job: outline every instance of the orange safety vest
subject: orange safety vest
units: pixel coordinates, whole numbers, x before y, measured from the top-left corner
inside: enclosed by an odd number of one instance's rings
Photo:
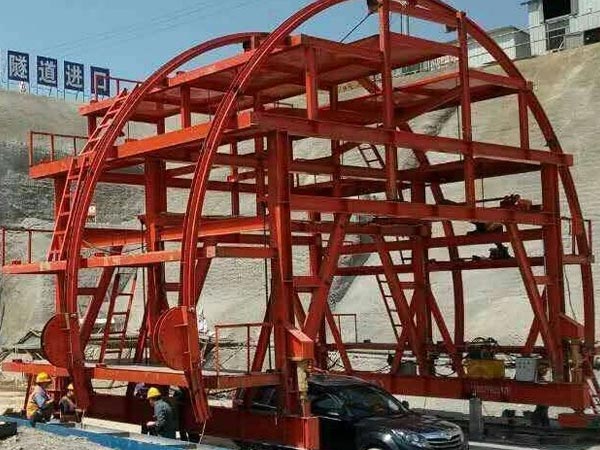
[[[34,388],[31,393],[27,404],[26,413],[27,418],[30,419],[32,418],[34,413],[40,409],[35,401],[34,397],[36,394],[40,394],[44,395],[48,400],[49,398],[47,393],[41,386],[37,385]]]

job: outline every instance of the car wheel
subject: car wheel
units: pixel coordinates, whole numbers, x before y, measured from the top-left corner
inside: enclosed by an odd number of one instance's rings
[[[2,422],[4,421],[0,422],[0,440],[2,440],[15,435],[17,434],[17,426],[16,422]]]

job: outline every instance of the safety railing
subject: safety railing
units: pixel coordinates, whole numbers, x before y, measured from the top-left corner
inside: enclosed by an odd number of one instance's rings
[[[335,320],[343,342],[351,342],[344,339],[344,330],[348,328],[343,326],[343,324],[348,322],[348,319],[352,321],[350,326],[353,328],[354,339],[353,340],[354,343],[358,343],[358,328],[357,313],[333,313],[334,320]]]
[[[34,261],[44,260],[50,241],[53,231],[48,229],[36,229],[18,228],[0,227],[0,261],[2,266],[16,264],[31,263]]]
[[[88,140],[87,136],[64,134],[51,133],[31,130],[29,134],[28,152],[29,156],[29,167],[45,162],[50,162],[72,156],[76,156],[83,148]]]
[[[141,84],[142,82],[138,80],[134,80],[125,78],[115,77],[102,73],[95,73],[93,83],[92,90],[93,100],[97,101],[102,98],[107,98],[113,95],[120,93],[122,89],[126,89],[131,90]]]
[[[227,329],[245,329],[245,342],[244,347],[246,351],[246,372],[247,374],[251,373],[252,355],[251,350],[253,346],[252,341],[251,330],[254,328],[258,328],[261,332],[263,328],[271,328],[273,324],[267,323],[242,323],[238,324],[223,324],[215,325],[215,346],[213,351],[215,356],[215,370],[217,378],[223,370],[221,356],[221,350],[220,346],[222,334],[222,330]]]

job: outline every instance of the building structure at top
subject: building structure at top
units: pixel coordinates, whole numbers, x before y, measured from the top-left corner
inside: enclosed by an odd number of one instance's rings
[[[557,51],[574,48],[594,43],[600,42],[600,0],[530,0],[524,3],[528,8],[528,14],[529,30],[531,38],[532,55],[543,55],[550,51]]]

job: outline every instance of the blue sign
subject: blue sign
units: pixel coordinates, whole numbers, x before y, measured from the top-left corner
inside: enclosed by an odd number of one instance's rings
[[[83,64],[66,61],[64,61],[64,89],[67,90],[82,92],[84,91],[84,66]]]
[[[97,94],[103,96],[110,97],[110,69],[92,66],[90,67],[91,79],[91,94]]]
[[[37,84],[40,85],[58,88],[58,60],[49,57],[37,56]]]
[[[30,77],[29,66],[29,54],[20,52],[12,51],[8,50],[8,79],[14,81],[25,82],[29,82]]]

